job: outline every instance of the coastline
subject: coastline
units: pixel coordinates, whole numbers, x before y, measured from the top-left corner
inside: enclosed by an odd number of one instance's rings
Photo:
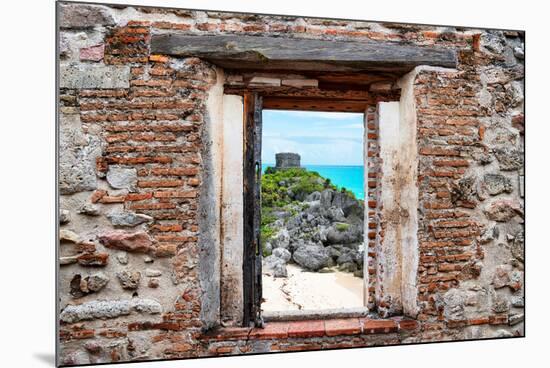
[[[332,184],[336,185],[340,189],[344,188],[353,192],[357,199],[364,200],[365,196],[364,189],[364,165],[308,165],[302,165],[302,167],[308,170],[317,172],[322,176],[331,180]],[[275,167],[275,164],[269,163],[267,164],[262,164],[262,173],[265,173],[266,167]]]

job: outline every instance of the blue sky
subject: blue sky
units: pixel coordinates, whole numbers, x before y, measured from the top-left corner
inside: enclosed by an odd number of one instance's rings
[[[262,157],[262,163],[273,164],[275,160],[275,153],[282,152],[294,152],[300,154],[302,165],[363,165],[363,114],[357,113],[317,112],[301,111],[263,110]]]

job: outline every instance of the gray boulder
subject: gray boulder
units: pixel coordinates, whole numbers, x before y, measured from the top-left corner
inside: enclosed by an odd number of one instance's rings
[[[293,255],[293,259],[296,263],[305,268],[312,271],[316,271],[324,267],[328,264],[331,259],[329,250],[321,245],[313,244],[307,244],[299,247],[295,250]]]
[[[340,271],[349,272],[353,272],[357,271],[358,267],[357,266],[354,262],[347,262],[340,264],[338,267]]]
[[[263,244],[263,249],[264,255],[271,255],[273,250],[273,247],[271,243],[269,242],[265,242],[264,246]]]
[[[283,228],[284,229],[280,229],[271,239],[270,242],[272,246],[273,249],[280,248],[288,248],[290,243],[290,236],[288,230]]]
[[[286,211],[272,211],[274,212],[270,213],[278,219],[284,219],[289,217],[290,215],[290,213]]]
[[[354,257],[352,253],[353,252],[348,251],[343,253],[337,258],[336,262],[339,264],[339,265],[349,263],[354,263]]]
[[[321,192],[320,200],[320,204],[322,208],[327,209],[331,207],[334,193],[335,192],[331,189],[326,189]]]
[[[327,238],[327,243],[332,244],[346,244],[357,243],[362,241],[363,234],[362,227],[356,225],[352,225],[343,223],[341,224],[335,224],[329,228],[326,238]]]
[[[287,225],[287,229],[291,230],[294,229],[300,229],[302,226],[302,219],[300,215],[296,215],[288,220]]]
[[[278,257],[274,255],[269,256],[264,258],[263,263],[264,269],[271,272],[275,278],[283,277],[287,277],[286,263],[283,259]]]
[[[278,258],[283,260],[286,263],[290,260],[292,255],[291,254],[287,249],[283,248],[275,248],[272,253],[272,255]]]
[[[308,202],[319,201],[321,198],[321,193],[317,191],[311,193],[307,196],[306,197],[306,202]]]
[[[353,212],[357,212],[360,208],[358,201],[351,197],[347,193],[341,192],[334,192],[331,206],[342,209],[346,217]]]
[[[334,207],[330,207],[324,211],[323,215],[332,221],[342,222],[346,221],[345,215],[344,211],[340,208]]]
[[[321,209],[320,200],[314,200],[316,201],[311,201],[307,202],[308,206],[305,211],[307,213],[312,214],[318,216],[320,212]]]

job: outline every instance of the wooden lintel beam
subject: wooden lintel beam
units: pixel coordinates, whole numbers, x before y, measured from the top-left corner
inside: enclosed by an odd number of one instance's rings
[[[315,111],[338,112],[357,112],[364,113],[368,104],[368,101],[352,100],[342,100],[320,99],[303,99],[279,97],[264,97],[263,102],[263,109],[282,110],[296,110]]]
[[[264,97],[280,97],[297,98],[320,99],[360,100],[367,100],[370,96],[369,92],[365,90],[353,90],[349,89],[337,90],[332,90],[320,89],[315,87],[297,88],[281,86],[282,87],[260,86],[254,86],[244,85],[240,86],[226,85],[224,88],[224,94],[235,94],[242,95],[249,91],[257,92]]]
[[[199,57],[225,68],[237,69],[315,71],[346,72],[369,71],[389,71],[406,72],[419,65],[427,65],[454,68],[457,63],[456,52],[452,49],[427,46],[404,45],[396,43],[369,41],[337,41],[291,38],[235,35],[193,35],[168,33],[153,35],[151,41],[151,52],[184,57],[193,56]]]

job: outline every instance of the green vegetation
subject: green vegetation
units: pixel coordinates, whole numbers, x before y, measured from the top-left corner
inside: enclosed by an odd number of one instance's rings
[[[350,225],[346,223],[336,223],[336,230],[340,231],[338,232],[343,232],[349,229]]]
[[[268,255],[264,247],[266,242],[275,234],[276,230],[273,224],[277,219],[273,211],[286,212],[288,217],[293,217],[310,206],[302,201],[309,195],[314,192],[321,192],[326,189],[339,190],[336,186],[331,183],[330,179],[322,177],[319,173],[298,168],[292,169],[277,170],[272,167],[268,167],[262,176],[261,183],[262,207],[261,230],[261,238],[260,238],[264,256]],[[342,187],[340,191],[355,199],[355,195],[350,191]],[[339,231],[345,231],[350,226],[346,224],[340,224],[336,226]]]
[[[283,207],[288,204],[293,202],[297,198],[302,198],[316,191],[321,191],[327,188],[337,190],[335,186],[331,184],[329,179],[325,179],[316,172],[303,169],[291,169],[279,170],[269,167],[262,177],[262,207]]]

